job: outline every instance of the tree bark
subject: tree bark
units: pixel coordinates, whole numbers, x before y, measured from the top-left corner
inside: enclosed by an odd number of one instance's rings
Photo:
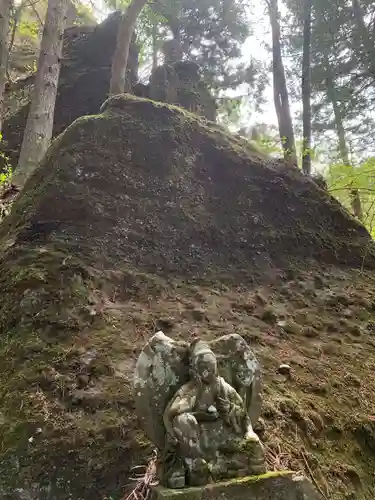
[[[274,100],[278,121],[280,138],[284,152],[285,159],[290,163],[297,165],[297,161],[294,134],[290,108],[289,99],[281,50],[281,39],[279,21],[278,5],[277,0],[267,0],[269,11],[272,32],[273,52],[273,84]]]
[[[0,0],[0,133],[2,129],[3,114],[4,106],[4,98],[5,88],[7,77],[7,71],[9,55],[9,51],[8,38],[10,23],[10,17],[12,2],[12,0]]]
[[[126,74],[130,45],[136,22],[139,15],[146,4],[148,0],[132,0],[122,18],[118,31],[116,48],[113,58],[109,95],[123,94],[125,90],[126,80]]]
[[[35,87],[33,93],[28,117],[25,130],[17,169],[13,178],[14,183],[22,187],[27,179],[34,171],[44,156],[51,141],[53,126],[55,105],[60,71],[64,29],[68,4],[68,0],[49,0],[40,51],[37,71],[35,79]]]
[[[361,51],[367,63],[369,70],[372,76],[375,77],[375,49],[373,41],[365,23],[364,18],[364,14],[359,0],[352,0],[352,7],[354,18],[356,24],[358,35],[359,40],[361,47]]]
[[[13,18],[13,23],[12,30],[9,43],[9,55],[10,53],[11,55],[14,44],[16,34],[20,18],[25,5],[25,1],[22,1],[14,11]]]
[[[154,72],[158,66],[158,32],[157,27],[158,29],[157,21],[155,20],[153,21],[152,34],[152,73],[155,73]]]
[[[302,159],[302,171],[306,174],[311,175],[311,144],[312,140],[311,121],[311,29],[312,7],[312,0],[306,0],[303,39],[303,50],[302,73],[302,90],[303,112],[303,136]]]
[[[327,90],[328,97],[331,102],[334,114],[336,131],[338,139],[339,153],[343,164],[353,170],[353,167],[349,158],[349,151],[347,146],[345,130],[341,110],[337,99],[334,80],[329,63],[328,58],[325,58],[325,67]],[[353,215],[361,221],[363,218],[362,204],[361,201],[360,194],[357,188],[353,187],[350,190],[350,198]]]

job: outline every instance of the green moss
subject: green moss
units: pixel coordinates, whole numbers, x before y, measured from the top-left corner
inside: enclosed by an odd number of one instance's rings
[[[240,484],[250,484],[261,480],[265,480],[269,478],[289,476],[295,474],[295,472],[284,470],[286,471],[274,471],[259,475],[231,479],[231,480],[220,483],[220,485],[225,486]]]
[[[201,492],[206,489],[219,489],[228,487],[234,485],[244,485],[253,483],[271,478],[280,477],[291,476],[296,473],[286,470],[284,471],[274,471],[259,475],[241,477],[228,480],[209,485],[205,487],[192,487],[181,489],[175,489],[173,490],[161,487],[157,487],[159,491],[168,491],[168,496],[182,498],[186,495],[189,499],[195,493]]]

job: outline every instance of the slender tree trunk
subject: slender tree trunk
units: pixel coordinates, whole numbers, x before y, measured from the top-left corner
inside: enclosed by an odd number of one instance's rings
[[[280,139],[284,150],[284,157],[290,163],[297,165],[297,161],[294,134],[290,108],[289,99],[281,50],[281,39],[279,21],[279,17],[277,0],[267,0],[271,24],[273,47],[273,81],[274,101],[278,119]]]
[[[375,50],[374,43],[369,32],[364,20],[364,14],[359,0],[352,0],[352,8],[357,29],[358,36],[359,42],[361,46],[361,51],[367,63],[369,70],[372,76],[375,77]]]
[[[112,69],[109,95],[115,95],[124,93],[126,82],[126,74],[130,45],[131,41],[137,19],[142,10],[146,4],[148,0],[132,0],[122,18],[118,31],[116,47],[112,63]]]
[[[52,136],[54,113],[61,62],[64,29],[68,4],[68,0],[49,0],[40,51],[34,89],[24,135],[17,169],[12,181],[22,187],[27,179],[35,170],[47,151]]]
[[[302,160],[302,171],[306,174],[311,175],[311,143],[312,139],[311,122],[311,29],[312,7],[312,0],[306,0],[304,25],[303,40],[302,82],[303,119],[303,137]]]
[[[155,71],[158,66],[158,33],[157,29],[158,25],[156,20],[153,21],[152,34],[152,52],[153,50],[152,57],[152,73]]]
[[[12,0],[0,0],[0,133],[2,129],[3,112],[4,108],[4,100],[5,88],[7,77],[7,71],[9,55],[9,51],[8,38],[10,23],[10,17],[12,2]]]
[[[349,151],[347,146],[345,130],[341,110],[337,98],[335,88],[335,84],[328,60],[326,57],[325,68],[327,88],[327,94],[333,108],[334,114],[336,131],[338,139],[340,157],[345,166],[353,170],[349,157]],[[353,215],[361,221],[363,218],[362,205],[359,192],[357,188],[353,187],[350,190],[350,198]]]
[[[16,9],[15,9],[13,17],[13,23],[12,30],[9,43],[9,54],[13,53],[12,52],[13,47],[17,30],[20,18],[23,10],[25,6],[26,1],[24,0],[24,1],[20,3]]]

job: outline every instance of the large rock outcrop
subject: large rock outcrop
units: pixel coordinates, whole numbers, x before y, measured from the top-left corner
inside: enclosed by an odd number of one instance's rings
[[[99,25],[95,26],[77,26],[68,28],[64,34],[64,49],[55,111],[53,135],[58,135],[78,117],[97,113],[108,95],[112,60],[116,42],[118,24],[120,19],[120,12],[115,12]],[[24,80],[18,81],[9,89],[6,105],[9,109],[8,116],[4,123],[2,149],[5,154],[10,157],[12,164],[16,165],[29,109],[29,99],[33,88],[34,76],[32,75]],[[127,78],[128,89],[135,85],[138,79],[138,49],[134,40],[130,48]],[[17,112],[13,112],[14,106],[18,106]]]
[[[374,245],[365,229],[346,213],[340,205],[297,170],[260,159],[240,141],[178,108],[128,96],[107,100],[100,115],[80,118],[54,141],[42,165],[29,180],[0,229],[0,491],[6,499],[20,498],[20,491],[38,500],[101,499],[106,496],[119,497],[133,466],[145,462],[151,447],[135,420],[131,384],[134,360],[146,338],[157,328],[186,339],[198,329],[200,336],[210,338],[228,333],[239,333],[254,346],[265,370],[263,433],[270,467],[306,468],[306,461],[329,498],[342,499],[353,490],[361,492],[360,500],[372,498],[375,432],[373,422],[365,418],[373,409],[372,368],[375,364],[374,343],[371,337],[371,316],[375,299],[371,271],[375,263]],[[292,375],[286,382],[274,376],[281,361],[290,363]],[[254,282],[272,278],[272,285],[255,289]],[[328,264],[342,267],[333,274],[327,274]]]
[[[102,115],[81,118],[52,146],[46,162],[49,168],[40,169],[40,186],[52,179],[38,204],[38,211],[32,210],[33,218],[18,234],[18,238],[26,238],[35,223],[39,230],[32,229],[32,238],[43,241],[54,235],[59,238],[61,234],[84,252],[95,255],[99,248],[102,262],[112,263],[120,259],[147,272],[196,277],[241,276],[243,280],[268,267],[286,265],[293,259],[314,259],[321,262],[361,266],[367,248],[366,265],[374,265],[374,246],[367,231],[332,198],[296,169],[291,169],[248,155],[241,143],[214,126],[206,125],[184,111],[137,98],[119,96],[105,102]],[[76,200],[74,196],[84,190],[90,195],[84,197],[81,193]]]

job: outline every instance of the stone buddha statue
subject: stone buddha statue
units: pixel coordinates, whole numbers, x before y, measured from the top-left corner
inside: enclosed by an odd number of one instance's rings
[[[135,398],[138,411],[146,431],[159,449],[159,476],[164,485],[173,488],[201,485],[227,478],[265,472],[263,448],[258,437],[254,432],[249,407],[252,403],[259,408],[259,366],[252,352],[243,339],[237,335],[226,336],[210,344],[198,339],[189,345],[175,342],[160,332],[151,339],[138,360],[135,378]],[[156,430],[157,421],[145,422],[145,409],[147,398],[154,414],[161,416],[162,429]],[[219,363],[230,380],[237,385],[237,389],[220,375]],[[159,404],[154,405],[151,399],[158,399]],[[151,437],[158,432],[158,440]]]

